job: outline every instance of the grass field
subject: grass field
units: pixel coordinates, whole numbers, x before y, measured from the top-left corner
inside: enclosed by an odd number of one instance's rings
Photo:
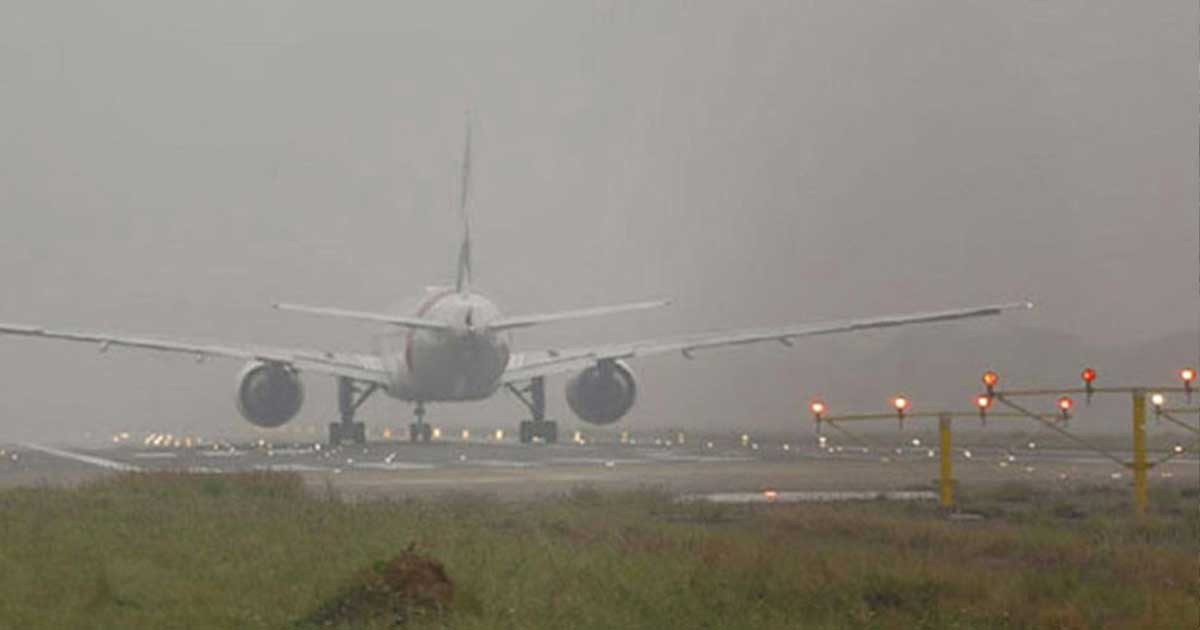
[[[1151,515],[1140,521],[1129,515],[1126,493],[1087,487],[1065,494],[1012,483],[962,496],[964,507],[987,516],[979,521],[949,521],[930,504],[783,505],[748,507],[677,503],[653,490],[611,494],[583,488],[558,498],[516,503],[472,494],[393,502],[346,502],[329,490],[312,494],[298,477],[273,473],[231,476],[127,475],[73,488],[25,488],[0,491],[0,628],[295,628],[380,563],[410,548],[443,564],[456,592],[445,613],[410,614],[408,627],[495,628],[1195,628],[1200,624],[1200,509],[1196,489],[1157,487]],[[345,621],[340,627],[389,627],[393,616]]]

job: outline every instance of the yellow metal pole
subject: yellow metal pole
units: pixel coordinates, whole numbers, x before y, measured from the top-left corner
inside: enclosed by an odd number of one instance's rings
[[[1145,515],[1148,506],[1147,489],[1147,474],[1148,470],[1146,444],[1145,423],[1145,392],[1135,388],[1132,392],[1132,418],[1133,452],[1134,459],[1132,464],[1134,479],[1134,497],[1135,505],[1139,515]]]
[[[940,503],[942,507],[947,508],[953,507],[952,449],[951,430],[951,416],[942,413],[939,417],[940,465],[940,475],[939,480],[940,484]]]

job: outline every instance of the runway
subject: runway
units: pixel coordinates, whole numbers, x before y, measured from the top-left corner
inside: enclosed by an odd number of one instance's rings
[[[0,487],[72,484],[126,472],[186,472],[206,474],[261,471],[298,472],[314,489],[333,490],[347,497],[398,497],[459,491],[521,496],[561,493],[582,486],[613,490],[651,488],[680,494],[758,492],[768,488],[784,492],[882,493],[929,488],[938,474],[936,451],[922,446],[875,448],[845,445],[833,447],[824,442],[748,442],[723,436],[725,440],[698,438],[684,445],[661,439],[627,443],[520,444],[501,441],[441,440],[428,445],[384,440],[332,449],[314,442],[231,442],[218,439],[171,440],[133,439],[108,447],[71,447],[40,443],[0,445]],[[960,484],[977,484],[1019,479],[1040,483],[1129,485],[1129,472],[1090,451],[1030,450],[1014,454],[1012,450],[993,447],[955,449],[954,476]],[[1200,460],[1188,452],[1153,469],[1151,479],[1195,484],[1200,481]]]

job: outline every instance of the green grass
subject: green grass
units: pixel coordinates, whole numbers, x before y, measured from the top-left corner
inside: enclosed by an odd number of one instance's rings
[[[126,475],[76,488],[28,488],[0,491],[0,628],[290,628],[335,595],[364,570],[410,547],[443,563],[456,588],[455,600],[447,615],[416,617],[409,626],[467,628],[986,628],[1037,627],[1196,628],[1200,613],[1200,514],[1194,490],[1156,488],[1155,511],[1142,521],[1129,516],[1124,493],[1089,488],[1067,494],[1014,486],[976,492],[962,500],[990,518],[971,522],[949,522],[929,505],[887,503],[745,507],[676,504],[658,492],[602,493],[585,487],[563,497],[515,504],[469,494],[392,502],[344,502],[329,491],[311,493],[298,477],[278,474],[224,476]]]

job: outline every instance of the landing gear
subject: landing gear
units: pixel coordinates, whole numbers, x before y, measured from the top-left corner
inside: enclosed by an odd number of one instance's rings
[[[511,384],[507,385],[508,389],[529,409],[533,419],[522,421],[519,426],[519,438],[521,443],[526,444],[532,443],[536,439],[540,439],[546,443],[556,443],[558,439],[558,431],[557,422],[545,420],[545,390],[544,377],[535,377],[526,388],[518,388]]]
[[[378,385],[373,383],[364,385],[348,378],[342,377],[338,379],[338,398],[340,417],[340,422],[329,423],[329,443],[330,447],[336,447],[347,441],[362,445],[366,443],[366,432],[364,423],[354,421],[354,416],[358,408],[378,389]]]
[[[432,439],[432,427],[424,422],[425,408],[423,402],[418,402],[414,411],[416,421],[409,426],[409,431],[410,441],[413,443],[423,442],[428,444]]]
[[[520,422],[519,429],[519,434],[520,442],[524,444],[532,443],[536,439],[541,439],[546,443],[557,443],[557,423],[553,421],[547,421],[525,420]]]

